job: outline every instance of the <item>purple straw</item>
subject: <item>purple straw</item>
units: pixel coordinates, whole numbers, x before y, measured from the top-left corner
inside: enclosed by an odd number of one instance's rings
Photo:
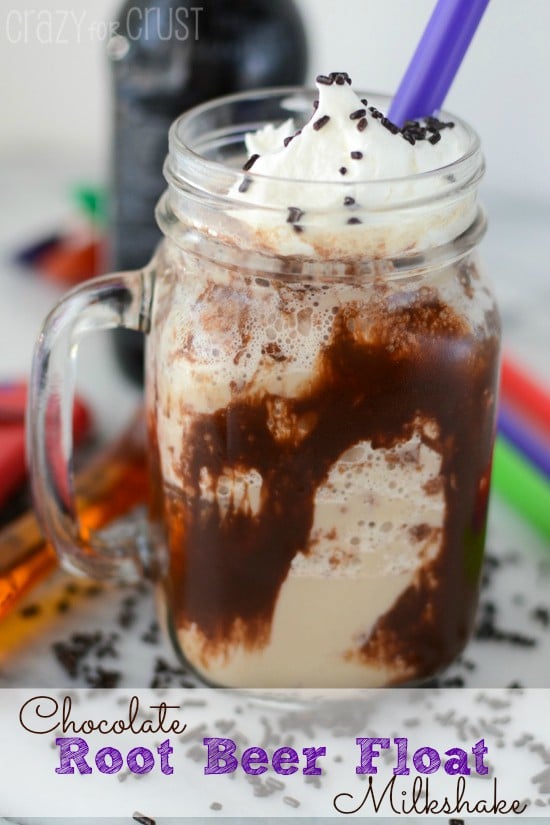
[[[506,405],[501,402],[498,414],[498,430],[510,443],[550,481],[550,447],[531,430],[524,420]]]
[[[439,0],[435,8],[391,105],[388,116],[391,121],[401,127],[406,120],[420,118],[438,113],[481,18],[490,0]]]

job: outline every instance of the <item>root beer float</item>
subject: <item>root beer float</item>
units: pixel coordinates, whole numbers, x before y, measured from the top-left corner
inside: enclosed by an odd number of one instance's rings
[[[318,77],[318,94],[290,90],[235,96],[198,108],[173,125],[166,171],[169,186],[156,215],[167,237],[154,262],[156,280],[146,367],[153,489],[152,518],[156,522],[172,636],[187,662],[209,683],[226,686],[369,687],[419,681],[433,675],[456,657],[472,630],[484,539],[493,437],[499,342],[499,320],[490,288],[479,270],[474,249],[485,229],[475,192],[484,167],[477,136],[465,123],[444,116],[406,123],[400,130],[383,113],[386,100],[354,93],[345,72]]]

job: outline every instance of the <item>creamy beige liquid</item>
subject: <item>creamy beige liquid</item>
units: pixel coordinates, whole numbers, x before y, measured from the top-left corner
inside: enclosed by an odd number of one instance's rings
[[[222,685],[268,687],[279,686],[346,687],[383,685],[402,675],[404,665],[397,660],[392,667],[363,663],[357,654],[378,618],[387,612],[400,594],[412,583],[419,568],[437,554],[441,539],[444,505],[441,485],[437,494],[421,497],[423,485],[437,480],[440,458],[414,438],[397,451],[374,451],[367,445],[360,445],[348,456],[335,464],[328,480],[318,491],[315,501],[315,515],[308,555],[298,554],[280,591],[273,619],[269,644],[254,652],[237,645],[229,654],[204,658],[201,653],[203,641],[197,627],[184,628],[178,634],[188,660],[208,679]],[[240,480],[231,485],[228,480],[225,488],[238,506],[248,506],[259,498],[257,483],[253,492]],[[418,536],[414,534],[414,525],[423,524]],[[396,458],[396,463],[388,462],[389,457]]]

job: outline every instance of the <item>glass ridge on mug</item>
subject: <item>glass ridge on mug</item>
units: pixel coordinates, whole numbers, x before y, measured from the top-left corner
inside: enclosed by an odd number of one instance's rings
[[[68,295],[48,317],[35,354],[31,408],[31,453],[35,499],[44,528],[69,568],[97,576],[153,576],[159,583],[171,636],[180,655],[207,684],[236,687],[372,687],[421,682],[447,666],[463,648],[472,632],[484,545],[498,378],[500,323],[492,291],[479,268],[476,249],[486,227],[476,196],[484,165],[478,135],[464,122],[445,114],[398,128],[384,116],[389,100],[355,93],[345,72],[318,77],[318,90],[287,88],[233,95],[195,108],[173,123],[165,171],[168,187],[156,210],[165,238],[147,269],[98,278]],[[146,405],[149,438],[151,495],[148,530],[135,536],[122,524],[120,542],[81,535],[71,494],[70,451],[63,455],[73,389],[64,377],[66,363],[82,330],[126,326],[146,333]]]

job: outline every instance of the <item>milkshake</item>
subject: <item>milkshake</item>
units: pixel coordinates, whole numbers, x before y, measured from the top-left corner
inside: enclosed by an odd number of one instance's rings
[[[483,548],[493,439],[500,324],[490,288],[478,268],[474,249],[485,228],[475,195],[483,164],[476,135],[464,123],[445,117],[395,126],[384,116],[384,100],[355,93],[345,72],[319,77],[317,95],[296,90],[230,98],[198,108],[173,127],[166,171],[169,187],[156,215],[167,237],[157,256],[152,328],[147,341],[147,398],[153,483],[151,514],[159,535],[158,550],[173,638],[185,659],[209,684],[243,687],[372,687],[419,681],[432,675],[456,658],[472,630]]]

